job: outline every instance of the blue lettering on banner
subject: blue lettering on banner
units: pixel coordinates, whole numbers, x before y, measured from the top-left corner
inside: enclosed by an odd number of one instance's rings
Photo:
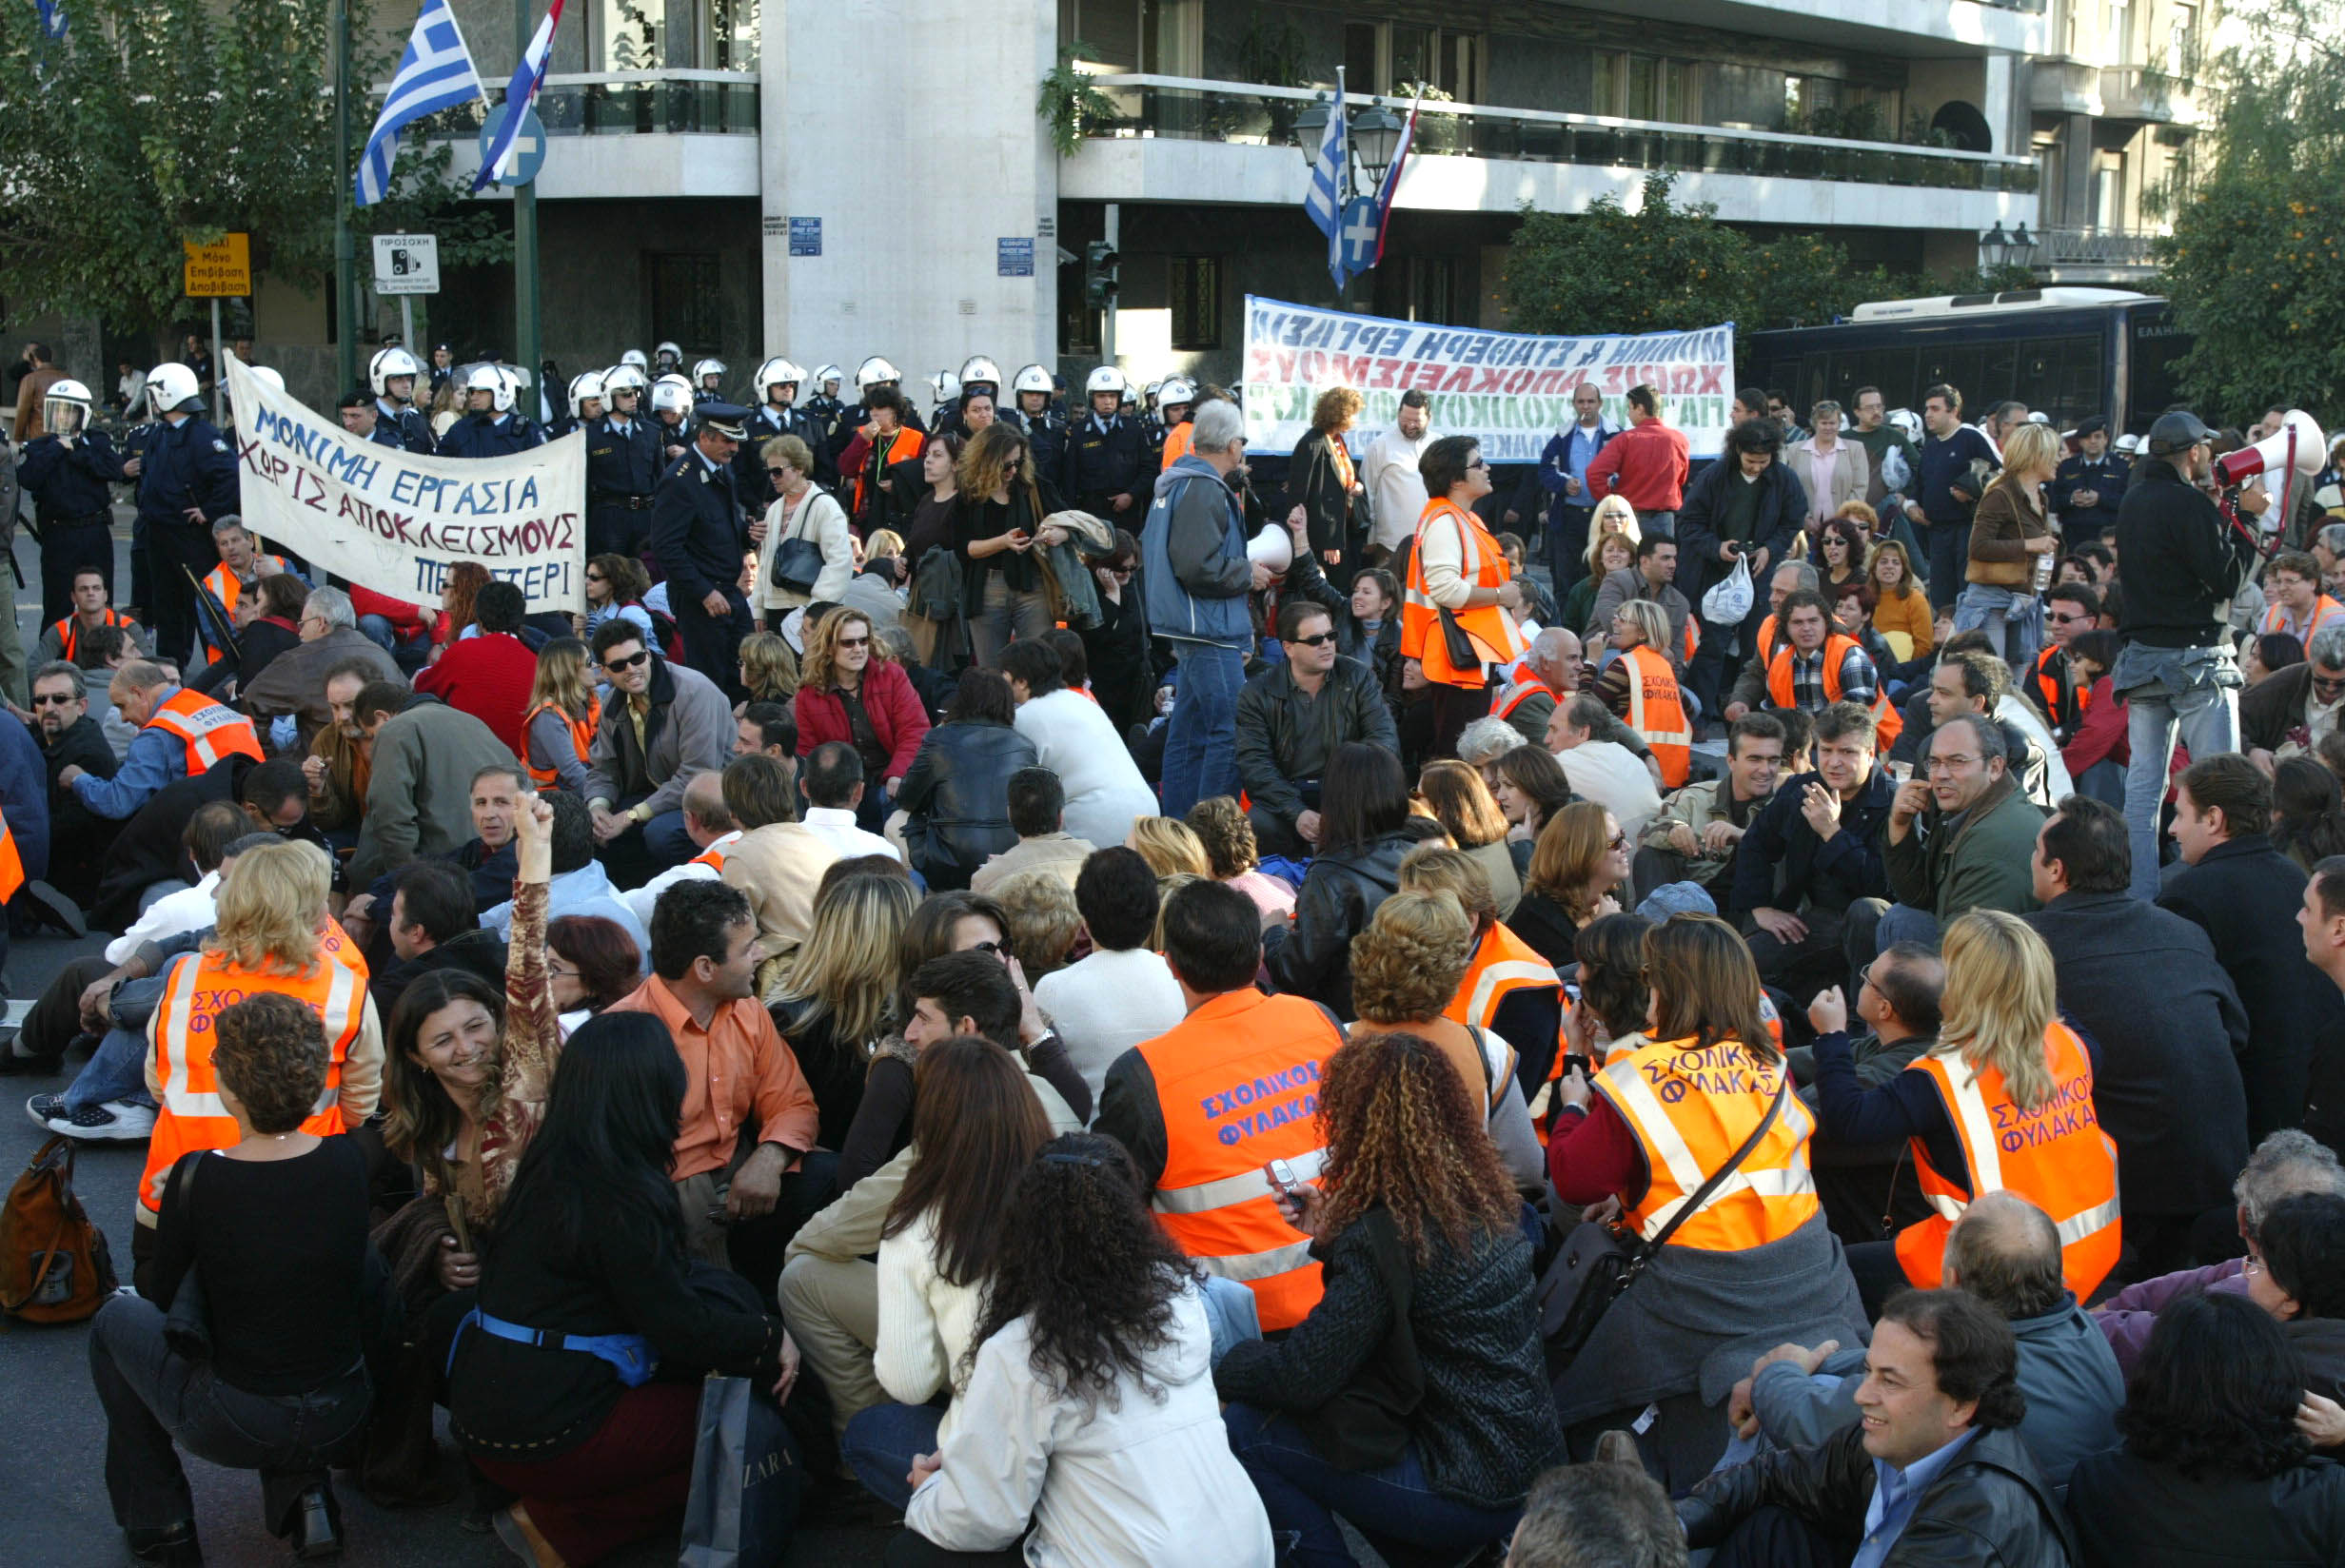
[[[1033,277],[1035,269],[1035,239],[1029,237],[1002,237],[997,240],[997,275],[1004,277]]]
[[[820,217],[791,216],[788,221],[788,254],[792,257],[819,257],[822,253],[822,221]]]

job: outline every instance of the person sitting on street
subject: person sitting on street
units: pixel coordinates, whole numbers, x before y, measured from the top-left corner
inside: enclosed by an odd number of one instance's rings
[[[632,888],[698,853],[682,824],[682,793],[693,776],[705,770],[721,770],[732,755],[739,732],[723,690],[707,676],[656,655],[631,621],[614,617],[595,632],[591,645],[599,675],[611,683],[590,749],[586,790],[596,838],[616,887]]]
[[[1612,618],[1622,604],[1641,600],[1655,603],[1664,614],[1665,630],[1651,645],[1670,659],[1674,673],[1683,683],[1699,633],[1699,623],[1688,598],[1674,584],[1678,564],[1678,542],[1672,536],[1657,533],[1645,535],[1637,544],[1636,566],[1610,574],[1597,592],[1587,627],[1572,629],[1597,636],[1612,626]]]
[[[1370,668],[1337,654],[1333,622],[1328,611],[1313,601],[1290,599],[1279,611],[1278,634],[1285,661],[1272,664],[1243,687],[1236,700],[1234,742],[1238,778],[1251,801],[1249,814],[1257,843],[1275,854],[1305,858],[1320,841],[1322,827],[1318,805],[1323,778],[1338,747],[1354,740],[1399,751],[1393,719]]]
[[[1366,927],[1376,906],[1396,890],[1399,863],[1417,841],[1402,831],[1409,818],[1409,794],[1398,755],[1392,749],[1350,741],[1330,755],[1324,790],[1319,849],[1306,873],[1291,924],[1271,924],[1262,935],[1268,972],[1276,990],[1315,999],[1344,1017],[1351,1014],[1347,955],[1350,939]]]
[[[528,751],[530,743],[525,725],[540,657],[522,637],[527,599],[515,583],[493,581],[483,586],[474,599],[474,615],[479,633],[451,643],[441,657],[415,676],[416,691],[438,696],[455,709],[476,716],[517,755]]]
[[[111,822],[124,822],[169,785],[181,779],[204,775],[236,755],[263,760],[263,748],[250,721],[201,694],[184,688],[159,665],[143,659],[128,662],[114,672],[108,693],[115,711],[139,732],[118,772],[103,778],[71,764],[61,769],[55,781],[91,813]]]
[[[1689,879],[1713,891],[1724,904],[1732,885],[1731,872],[1737,848],[1760,812],[1774,795],[1784,760],[1784,733],[1781,718],[1764,712],[1747,714],[1728,726],[1725,776],[1689,784],[1664,798],[1661,812],[1646,824],[1632,860],[1634,885],[1645,889]]]
[[[412,858],[449,854],[476,836],[472,805],[475,788],[483,775],[500,775],[512,785],[519,773],[513,751],[478,718],[396,682],[376,681],[362,689],[353,710],[367,745],[368,777],[365,815],[346,872],[353,888],[368,889]],[[501,825],[509,839],[509,817]]]
[[[368,985],[380,1012],[389,1018],[404,992],[424,975],[441,970],[461,970],[492,984],[502,978],[507,961],[503,934],[481,926],[469,880],[461,868],[442,859],[416,860],[395,873],[386,927],[395,962],[372,974]]]
[[[1541,744],[1558,707],[1581,690],[1584,670],[1582,638],[1571,628],[1547,627],[1534,637],[1513,681],[1493,696],[1489,719],[1503,722],[1528,744]],[[1470,755],[1466,732],[1461,732],[1457,748],[1460,758],[1479,767],[1493,755],[1486,745],[1478,750],[1486,755]],[[1466,727],[1468,732],[1484,722],[1479,718]]]
[[[895,805],[905,816],[900,830],[891,822],[890,835],[900,833],[911,865],[933,890],[963,890],[990,858],[1014,851],[1020,837],[1011,820],[1011,781],[1036,760],[1035,744],[1015,729],[1015,704],[1006,681],[997,672],[975,667],[962,673],[944,720],[928,731],[897,795]]]
[[[61,661],[80,664],[82,641],[88,632],[102,626],[119,628],[124,636],[144,649],[151,639],[133,618],[112,608],[108,574],[95,564],[75,568],[71,583],[72,612],[44,630],[36,655],[43,662]]]
[[[87,682],[81,668],[61,659],[41,665],[32,677],[33,728],[49,781],[49,880],[79,905],[93,901],[105,843],[111,832],[99,826],[99,819],[55,781],[69,765],[97,778],[111,778],[121,766],[98,721],[89,711]]]
[[[1915,942],[1889,947],[1855,975],[1854,1017],[1864,1029],[1850,1035],[1849,1051],[1859,1083],[1867,1089],[1882,1088],[1918,1056],[1937,1048],[1946,970],[1939,953]],[[1815,1151],[1818,1193],[1836,1233],[1850,1246],[1881,1239],[1884,1215],[1899,1226],[1925,1219],[1931,1207],[1912,1177],[1909,1141],[1898,1138],[1868,1145],[1825,1137]],[[1786,1051],[1803,1096],[1812,1108],[1822,1109],[1813,1043]]]
[[[1644,739],[1620,724],[1598,696],[1583,692],[1556,709],[1544,742],[1561,763],[1575,796],[1607,807],[1632,843],[1661,809],[1658,772],[1640,757],[1636,749],[1623,742],[1624,735],[1643,745]]]
[[[1074,887],[1074,897],[1092,949],[1087,956],[1035,982],[1035,1002],[1054,1025],[1097,1101],[1109,1068],[1128,1050],[1179,1024],[1187,1010],[1178,986],[1163,958],[1151,946],[1159,914],[1158,877],[1136,850],[1113,846],[1087,858]]]
[[[1185,819],[1206,853],[1210,876],[1247,893],[1266,915],[1291,916],[1295,905],[1295,889],[1291,883],[1260,871],[1260,854],[1248,815],[1235,798],[1224,795],[1199,800]]]
[[[970,876],[970,892],[989,894],[1000,882],[1026,870],[1048,868],[1072,887],[1095,846],[1064,831],[1065,791],[1057,774],[1045,766],[1026,766],[1009,775],[1006,796],[1008,823],[1018,838],[1015,846],[992,855]]]
[[[857,827],[858,810],[869,789],[864,763],[852,742],[825,741],[812,748],[799,774],[799,787],[808,803],[804,822],[810,832],[829,844],[842,859],[876,853],[903,861],[905,853],[892,841]]]
[[[1868,924],[1875,951],[1902,940],[1934,944],[1946,925],[1974,909],[2023,914],[2038,908],[2028,866],[2045,813],[2024,795],[2009,771],[2009,744],[2001,726],[1980,715],[1961,713],[1939,728],[1929,739],[1925,773],[1900,785],[1886,818],[1882,853],[1894,906],[1873,899],[1852,914],[1849,945],[1853,964],[1870,959],[1864,946]]]
[[[1589,1462],[1550,1468],[1534,1480],[1504,1560],[1508,1568],[1685,1568],[1688,1560],[1682,1529],[1665,1491],[1647,1475],[1631,1450]]]
[[[1662,609],[1651,600],[1626,600],[1615,610],[1608,634],[1614,655],[1591,691],[1614,715],[1642,736],[1652,758],[1658,763],[1664,789],[1683,788],[1690,778],[1694,710],[1666,654],[1657,639],[1666,633]]]
[[[556,791],[538,798],[550,809],[551,869],[547,901],[548,919],[579,914],[608,919],[619,925],[643,952],[649,950],[648,928],[612,886],[601,863],[595,858],[591,818],[583,801],[571,793]],[[480,926],[501,937],[509,935],[518,907],[510,899],[480,913]]]
[[[363,660],[369,672],[365,680],[404,682],[407,676],[389,653],[358,629],[352,597],[339,589],[325,587],[310,590],[296,623],[300,646],[278,656],[251,681],[239,684],[239,703],[257,721],[293,718],[299,743],[305,747],[318,731],[333,722],[326,688],[329,673],[348,660]]]

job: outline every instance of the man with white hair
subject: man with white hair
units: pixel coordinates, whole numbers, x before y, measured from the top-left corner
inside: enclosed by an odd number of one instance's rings
[[[1539,633],[1519,668],[1517,679],[1502,691],[1492,703],[1491,716],[1507,721],[1528,742],[1542,743],[1558,705],[1581,690],[1584,658],[1582,639],[1569,629],[1550,627]]]
[[[371,678],[404,681],[405,677],[387,652],[357,629],[357,617],[349,596],[337,588],[313,588],[305,601],[298,628],[301,644],[273,658],[243,694],[245,709],[260,721],[289,715],[298,719],[299,742],[305,750],[317,732],[334,720],[326,691],[328,672],[348,659],[364,659],[377,674]]]

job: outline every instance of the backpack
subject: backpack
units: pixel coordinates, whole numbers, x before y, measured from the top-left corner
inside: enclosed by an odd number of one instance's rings
[[[45,1142],[0,1205],[0,1309],[29,1322],[49,1323],[76,1322],[91,1317],[118,1286],[105,1234],[89,1219],[71,1186],[76,1145],[60,1134]]]

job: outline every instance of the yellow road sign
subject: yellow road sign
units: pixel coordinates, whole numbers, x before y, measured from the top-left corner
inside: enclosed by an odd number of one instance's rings
[[[218,243],[207,245],[184,241],[186,294],[191,298],[249,296],[252,290],[248,234],[239,232],[224,234]]]

